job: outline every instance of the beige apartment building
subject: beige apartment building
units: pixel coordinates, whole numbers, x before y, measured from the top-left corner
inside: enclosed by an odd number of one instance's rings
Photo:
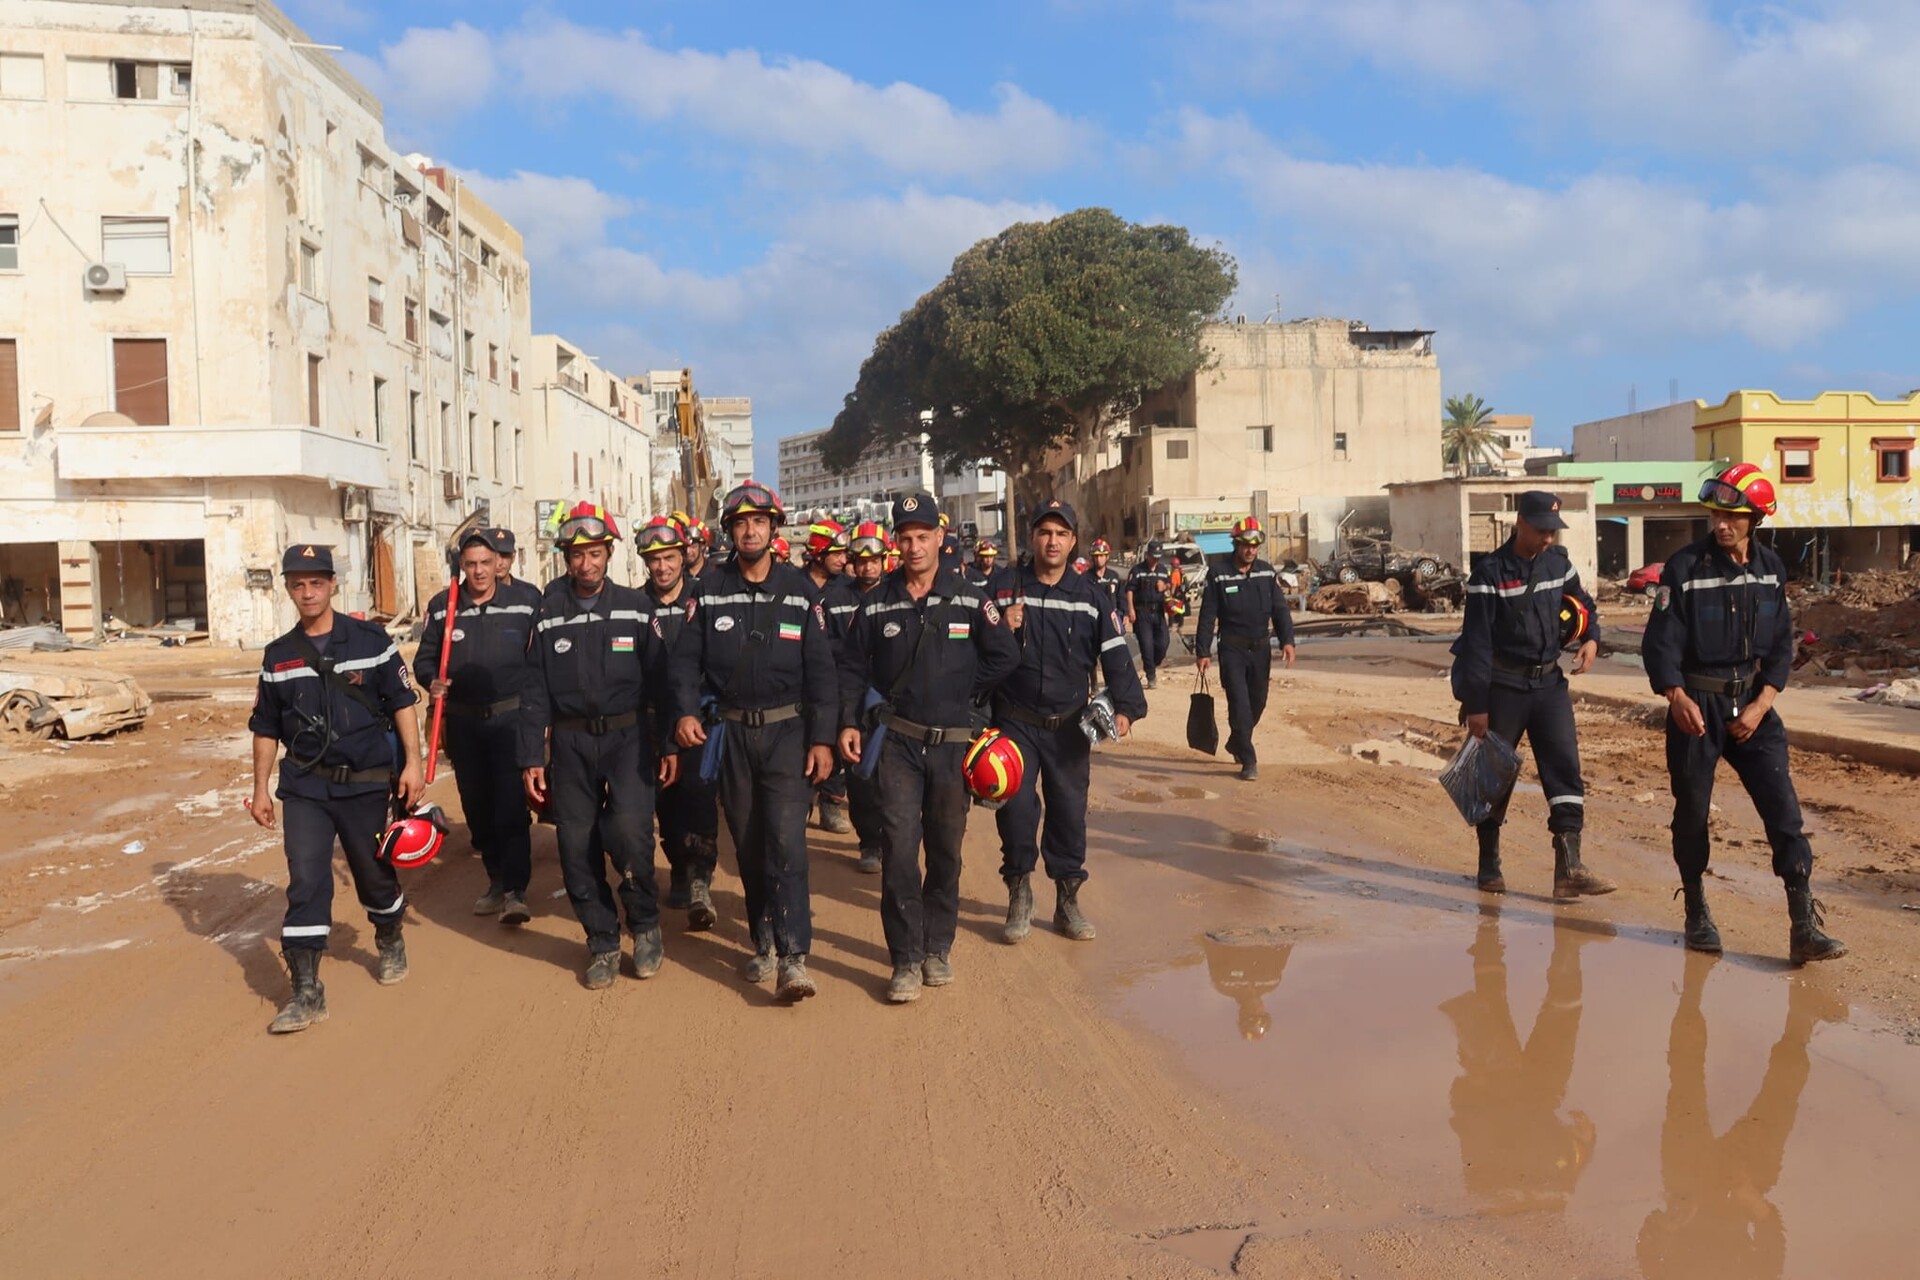
[[[1281,537],[1293,534],[1303,554],[1326,555],[1343,516],[1357,509],[1371,522],[1386,522],[1386,485],[1440,476],[1441,377],[1428,330],[1371,330],[1361,323],[1337,319],[1311,319],[1279,323],[1223,323],[1206,326],[1200,338],[1209,363],[1199,372],[1146,398],[1125,424],[1048,459],[1055,490],[1078,507],[1084,532],[1131,549],[1150,538],[1194,538],[1222,544],[1233,520],[1252,511],[1262,514]]]
[[[533,496],[514,502],[515,528],[535,528],[535,537],[523,540],[522,573],[540,583],[564,569],[548,535],[547,522],[555,506],[589,499],[610,512],[624,536],[617,546],[613,577],[630,585],[639,583],[642,567],[633,536],[638,527],[663,509],[653,491],[653,422],[648,394],[621,377],[607,373],[577,346],[555,335],[534,336],[526,397],[529,420],[543,446],[529,461],[523,493]]]
[[[537,497],[529,472],[548,445],[526,408],[530,337],[529,274],[519,234],[449,173],[387,147],[379,103],[270,4],[249,0],[143,3],[139,0],[14,0],[0,14],[0,598],[7,620],[58,619],[71,633],[93,632],[110,616],[133,626],[186,618],[221,642],[263,643],[293,620],[276,578],[280,549],[298,541],[335,546],[343,607],[404,616],[441,583],[444,537],[476,505],[530,539]]]

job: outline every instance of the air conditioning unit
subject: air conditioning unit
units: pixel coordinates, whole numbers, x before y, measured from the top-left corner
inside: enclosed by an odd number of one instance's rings
[[[369,517],[369,506],[367,490],[350,486],[343,489],[343,522],[351,524],[365,524]]]
[[[455,501],[463,497],[463,478],[458,472],[442,472],[443,486],[443,498],[447,501]]]
[[[83,276],[84,289],[89,293],[98,295],[123,294],[127,288],[126,268],[120,263],[92,263],[86,269]]]

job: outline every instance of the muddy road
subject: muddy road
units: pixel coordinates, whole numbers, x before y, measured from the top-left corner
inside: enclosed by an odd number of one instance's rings
[[[1431,643],[1310,642],[1299,670],[1276,679],[1256,785],[1181,747],[1186,682],[1170,671],[1135,738],[1096,757],[1088,904],[1101,938],[1073,945],[1043,927],[1016,949],[997,941],[1004,901],[990,819],[970,824],[955,984],[889,1007],[875,879],[854,873],[851,839],[812,832],[819,998],[788,1010],[732,976],[745,945],[730,850],[723,854],[718,931],[688,936],[670,912],[662,975],[591,994],[578,981],[585,947],[559,890],[550,830],[537,831],[533,924],[516,932],[467,913],[484,877],[457,828],[448,856],[409,879],[411,978],[393,989],[373,983],[370,926],[341,911],[325,968],[332,1020],[297,1038],[263,1032],[286,988],[274,947],[285,873],[277,842],[243,815],[249,658],[235,654],[118,655],[162,701],[147,729],[107,743],[0,751],[8,828],[0,863],[0,1234],[10,1275],[303,1276],[1802,1276],[1905,1274],[1920,1236],[1902,1206],[1920,1190],[1920,899],[1913,778],[1830,757],[1796,756],[1830,928],[1854,953],[1818,970],[1787,969],[1785,909],[1753,814],[1729,777],[1720,796],[1713,900],[1729,952],[1716,962],[1679,949],[1659,737],[1633,714],[1583,709],[1591,863],[1623,884],[1614,896],[1554,906],[1542,799],[1525,772],[1507,837],[1509,895],[1489,901],[1469,887],[1473,841],[1432,779],[1458,737]]]

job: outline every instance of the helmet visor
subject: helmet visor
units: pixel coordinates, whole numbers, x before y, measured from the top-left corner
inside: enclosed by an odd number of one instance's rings
[[[729,497],[727,509],[729,516],[751,511],[770,512],[778,509],[778,502],[771,490],[761,485],[756,484],[739,487]]]
[[[1707,506],[1725,510],[1752,511],[1752,505],[1746,494],[1732,484],[1716,477],[1704,481],[1699,492],[1698,501]]]
[[[613,540],[614,536],[608,523],[599,517],[591,516],[571,517],[561,525],[557,541],[562,545]]]
[[[1232,539],[1236,544],[1256,546],[1263,545],[1265,538],[1263,531],[1256,529],[1250,529],[1234,534]]]

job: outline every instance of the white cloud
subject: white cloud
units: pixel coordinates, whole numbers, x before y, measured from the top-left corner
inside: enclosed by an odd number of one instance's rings
[[[1920,8],[1906,0],[1834,0],[1830,3],[1742,7],[1731,22],[1720,22],[1702,0],[1275,0],[1188,0],[1182,11],[1227,38],[1208,49],[1228,62],[1307,73],[1331,59],[1368,63],[1392,75],[1411,74],[1431,84],[1499,98],[1531,119],[1577,120],[1602,139],[1692,154],[1748,157],[1843,147],[1852,153],[1908,155],[1920,150],[1920,123],[1910,69],[1920,57]]]
[[[410,28],[394,43],[382,45],[377,60],[351,51],[340,55],[340,61],[391,109],[404,118],[425,123],[449,119],[477,109],[490,100],[495,88],[496,72],[494,49],[489,35],[463,22],[446,28]]]

